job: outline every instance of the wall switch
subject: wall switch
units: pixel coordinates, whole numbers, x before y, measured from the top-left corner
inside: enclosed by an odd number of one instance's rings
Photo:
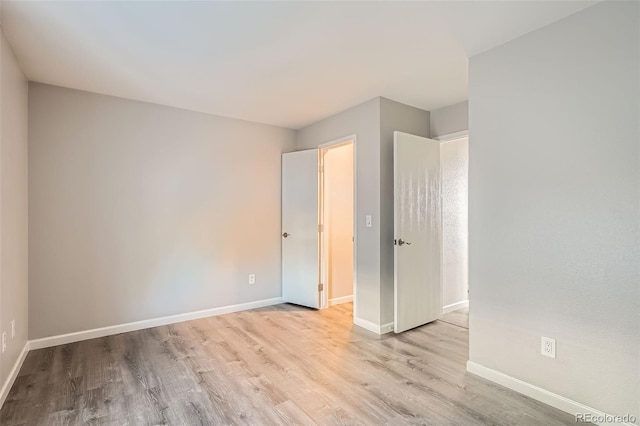
[[[370,215],[366,215],[365,218],[365,226],[368,227],[372,227],[372,216]]]
[[[250,285],[255,284],[256,277],[255,274],[250,274],[249,276],[249,280],[248,282]]]
[[[554,339],[542,336],[541,341],[541,355],[549,357],[555,359],[556,357],[556,340]]]
[[[3,354],[6,350],[7,345],[6,336],[6,332],[3,332],[2,335],[2,352]]]
[[[11,322],[11,337],[12,339],[15,338],[15,320],[14,318]]]

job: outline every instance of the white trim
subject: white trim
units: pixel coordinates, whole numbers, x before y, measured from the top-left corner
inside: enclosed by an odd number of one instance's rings
[[[354,317],[353,321],[354,325],[358,326],[364,329],[377,334],[380,334],[380,330],[379,326],[374,323],[363,319],[358,317]]]
[[[392,322],[388,322],[390,323],[382,324],[380,327],[380,334],[386,334],[394,331],[394,323]]]
[[[468,300],[465,300],[451,304],[443,306],[443,314],[444,314],[458,310],[469,306],[469,302]]]
[[[128,323],[54,336],[29,341],[29,348],[32,350],[44,348],[112,335],[181,322],[236,312],[264,307],[283,303],[281,297],[269,299],[203,310],[187,313]]]
[[[352,141],[355,142],[356,137],[356,133],[350,135],[333,140],[329,142],[318,145],[319,150],[320,149],[331,148],[337,147],[341,145],[345,145],[352,142]]]
[[[394,323],[393,322],[381,325],[378,325],[370,321],[359,318],[354,316],[354,324],[369,331],[379,335],[385,334],[393,331],[394,327]]]
[[[340,304],[353,302],[353,295],[348,295],[350,296],[346,296],[330,299],[329,300],[329,306],[332,306]]]
[[[466,130],[462,130],[464,131],[460,131],[431,138],[431,139],[442,142],[446,142],[468,137],[470,131]]]
[[[608,414],[594,408],[585,405],[526,382],[489,368],[483,366],[471,361],[467,361],[467,371],[483,378],[499,384],[510,389],[551,406],[573,415],[580,413],[589,414],[593,416],[608,416]],[[635,426],[630,423],[617,423],[629,426]]]
[[[5,382],[0,390],[0,407],[1,409],[16,379],[20,369],[23,363],[30,348],[29,342],[27,341],[24,346]]]
[[[357,261],[358,257],[357,255],[358,251],[358,217],[359,213],[358,206],[358,175],[357,146],[358,148],[357,139],[357,135],[353,133],[353,149],[354,171],[353,169],[354,181],[353,194],[354,198],[353,205],[354,209],[353,230],[353,312],[352,314],[355,319],[357,312],[357,289],[358,265]]]

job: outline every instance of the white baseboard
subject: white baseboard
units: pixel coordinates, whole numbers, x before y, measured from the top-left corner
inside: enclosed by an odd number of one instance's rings
[[[350,296],[346,296],[330,299],[329,300],[329,306],[332,306],[340,304],[353,302],[353,295],[348,295]]]
[[[371,332],[378,334],[380,334],[380,326],[372,322],[354,316],[353,321],[354,324]]]
[[[394,323],[392,322],[389,323],[380,325],[380,334],[386,334],[394,331]]]
[[[379,335],[385,334],[393,331],[394,325],[393,323],[389,323],[381,325],[378,325],[372,322],[354,316],[354,324],[360,327]]]
[[[281,297],[215,308],[181,314],[134,322],[118,325],[99,328],[49,337],[29,341],[29,348],[32,350],[44,348],[112,335],[170,324],[247,310],[274,305],[283,303]]]
[[[29,342],[26,342],[19,356],[9,374],[9,375],[0,389],[0,409],[2,407],[9,393],[9,392],[15,381],[22,365],[30,348]]]
[[[594,418],[611,416],[603,412],[531,384],[492,369],[483,366],[468,360],[467,365],[467,371],[471,373],[496,383],[563,411],[573,415],[579,414],[589,414]],[[615,423],[630,426],[636,426],[631,423]],[[606,424],[604,423],[595,423],[598,424]]]
[[[447,305],[443,306],[443,314],[444,314],[458,310],[469,306],[469,301],[467,300],[463,300],[465,301],[462,301]]]

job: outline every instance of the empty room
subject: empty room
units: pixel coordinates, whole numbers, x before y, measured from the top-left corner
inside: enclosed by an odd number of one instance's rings
[[[634,0],[576,1],[60,1],[0,1],[0,425],[540,425],[605,424],[640,425],[640,2]]]

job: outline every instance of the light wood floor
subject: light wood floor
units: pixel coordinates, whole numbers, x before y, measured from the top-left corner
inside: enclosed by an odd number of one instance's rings
[[[468,308],[466,307],[455,311],[444,314],[441,320],[442,322],[446,322],[452,325],[456,325],[468,329],[469,327]]]
[[[284,304],[270,307],[133,332],[30,352],[0,414],[1,426],[100,424],[118,425],[329,424],[399,425],[410,424],[449,425],[545,425],[575,424],[571,416],[465,372],[468,353],[468,330],[463,327],[440,321],[400,334],[380,339],[351,326],[351,305],[346,303],[321,312]]]

